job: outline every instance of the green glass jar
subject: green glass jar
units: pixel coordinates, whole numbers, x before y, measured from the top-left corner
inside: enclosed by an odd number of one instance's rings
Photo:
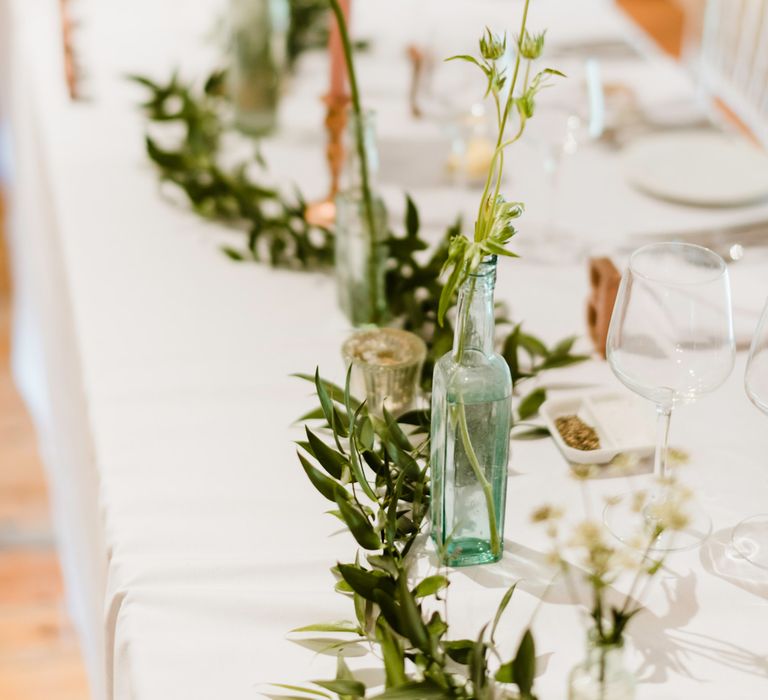
[[[261,136],[273,130],[276,124],[279,99],[283,76],[287,68],[287,37],[290,20],[290,8],[287,0],[229,0],[230,66],[228,72],[228,86],[234,109],[236,128],[249,135]]]
[[[336,198],[335,245],[335,274],[338,303],[353,326],[379,324],[385,319],[387,310],[385,288],[387,213],[383,202],[376,192],[377,175],[379,164],[374,115],[369,111],[363,115],[361,124],[368,176],[368,186],[371,197],[369,210],[365,198],[357,139],[358,120],[353,113],[349,117],[345,150],[347,155],[342,175],[342,186]]]

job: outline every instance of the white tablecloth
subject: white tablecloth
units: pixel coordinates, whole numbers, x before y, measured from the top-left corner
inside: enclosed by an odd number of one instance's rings
[[[64,94],[53,0],[2,0],[3,34],[12,63],[2,87],[12,128],[12,248],[17,295],[16,376],[38,424],[58,518],[68,590],[81,632],[95,697],[135,700],[257,697],[262,683],[300,681],[332,675],[334,661],[284,637],[287,630],[301,624],[350,616],[345,601],[331,591],[330,565],[354,557],[354,542],[339,530],[296,462],[292,443],[299,435],[292,421],[312,404],[310,386],[287,375],[320,366],[326,376],[342,377],[339,347],[349,328],[336,307],[331,278],[231,263],[216,248],[238,238],[163,199],[143,150],[143,120],[134,107],[142,92],[121,76],[141,71],[163,79],[177,62],[188,75],[200,74],[218,54],[209,38],[219,2],[81,1],[81,48],[93,101],[71,105]],[[743,357],[726,386],[674,418],[673,441],[692,453],[685,479],[695,487],[715,521],[715,535],[703,549],[674,556],[669,563],[676,575],[663,576],[630,633],[630,663],[642,680],[638,698],[760,697],[767,691],[764,638],[768,578],[723,554],[730,527],[746,514],[760,511],[768,486],[764,468],[765,423],[742,393]],[[404,95],[408,69],[403,48],[407,39],[429,40],[444,53],[470,50],[482,25],[515,25],[520,4],[497,1],[430,3],[415,13],[407,1],[361,0],[356,5],[358,34],[375,38],[374,49],[358,59],[367,102],[378,111],[383,158],[382,188],[395,214],[402,208],[403,181],[415,178],[410,163],[436,161],[420,181],[407,182],[433,235],[461,209],[470,214],[479,194],[442,183],[438,128],[409,121]],[[505,560],[498,565],[454,572],[451,596],[456,633],[471,636],[490,617],[506,585],[523,578],[502,634],[512,645],[546,589],[542,536],[528,525],[529,512],[544,500],[556,500],[579,512],[582,494],[552,442],[514,443],[509,490]],[[732,211],[697,210],[650,200],[625,185],[614,153],[586,147],[564,165],[560,221],[598,251],[625,244],[635,234],[673,232],[768,216],[766,204]],[[582,331],[587,282],[583,263],[558,263],[502,262],[496,294],[529,329],[550,341]],[[295,180],[310,197],[325,189],[321,95],[327,82],[324,56],[307,56],[283,103],[281,133],[263,147],[273,172],[283,182]],[[577,608],[557,589],[548,592],[534,624],[544,672],[539,683],[541,700],[562,697],[567,670],[581,658],[584,634]],[[548,26],[551,41],[620,35],[628,28],[613,8],[597,0],[558,2],[535,1],[532,26]],[[547,220],[546,195],[535,151],[525,144],[511,162],[509,194],[529,203],[522,234]],[[691,88],[668,60],[653,54],[645,64],[604,67],[634,77],[644,101],[661,103]],[[735,304],[753,314],[768,290],[749,260],[734,267]],[[617,386],[608,367],[598,362],[542,378],[545,383]],[[594,501],[627,485],[607,478],[592,485]],[[370,658],[351,661],[366,680],[375,676]]]

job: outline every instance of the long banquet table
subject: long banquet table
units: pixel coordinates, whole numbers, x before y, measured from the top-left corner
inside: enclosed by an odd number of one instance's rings
[[[80,0],[80,44],[91,100],[72,104],[64,94],[55,0],[1,0],[0,37],[7,60],[1,94],[10,131],[11,238],[15,287],[14,363],[17,380],[36,422],[49,474],[71,609],[78,625],[95,699],[136,700],[258,697],[268,683],[332,677],[336,659],[286,632],[302,624],[350,617],[348,602],[332,590],[331,564],[354,557],[354,541],[338,529],[295,461],[296,417],[311,406],[310,386],[288,375],[320,368],[332,379],[344,376],[339,347],[350,328],[337,308],[331,277],[231,262],[217,248],[239,236],[198,218],[162,191],[143,151],[144,120],[135,106],[143,94],[124,75],[143,72],[162,80],[178,64],[188,76],[202,76],[220,53],[212,34],[223,3],[210,0],[182,4],[144,0]],[[629,663],[640,679],[637,698],[758,698],[768,691],[767,575],[729,553],[730,528],[744,516],[762,511],[767,489],[765,419],[750,405],[742,389],[744,354],[724,387],[674,416],[673,443],[691,453],[684,475],[714,519],[714,534],[701,549],[673,555],[629,633]],[[521,2],[454,0],[415,8],[406,0],[359,0],[355,5],[355,32],[374,41],[358,59],[366,100],[377,112],[382,154],[381,188],[396,218],[402,212],[405,187],[420,204],[425,228],[433,240],[460,210],[470,216],[478,193],[443,182],[439,127],[407,116],[405,42],[428,39],[441,54],[470,50],[484,25],[513,30]],[[551,441],[513,443],[504,560],[496,565],[452,572],[450,620],[456,634],[474,637],[512,581],[521,581],[501,634],[510,648],[534,613],[541,674],[537,686],[541,700],[563,697],[567,673],[584,652],[583,612],[550,578],[543,535],[528,523],[531,509],[553,500],[580,514],[584,486],[569,477],[569,468]],[[729,210],[699,210],[651,200],[624,183],[616,154],[587,145],[563,165],[558,223],[596,252],[618,252],[640,238],[768,218],[768,204]],[[646,43],[614,6],[601,0],[535,0],[531,26],[548,28],[548,40],[556,43],[624,37],[643,57],[604,62],[604,74],[632,82],[644,103],[665,109],[695,95],[687,75]],[[546,262],[514,261],[501,265],[496,294],[529,329],[549,341],[585,331],[586,265],[565,253]],[[263,145],[272,178],[285,185],[295,180],[309,197],[321,195],[326,185],[320,96],[326,87],[326,56],[312,53],[302,61],[282,103],[280,131]],[[520,236],[548,222],[548,195],[532,148],[521,146],[506,187],[529,205]],[[746,338],[768,289],[764,257],[753,251],[732,269],[737,330]],[[605,362],[594,361],[540,378],[553,392],[605,386],[621,390]],[[593,501],[627,488],[627,480],[606,478],[589,483]],[[373,659],[363,654],[349,661],[360,677],[372,684],[381,679]],[[436,567],[433,555],[424,553],[417,566],[426,571]]]

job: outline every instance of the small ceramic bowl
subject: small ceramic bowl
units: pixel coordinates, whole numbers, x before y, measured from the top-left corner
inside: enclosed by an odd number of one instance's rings
[[[632,453],[642,457],[653,455],[655,448],[655,428],[652,411],[648,403],[632,397],[611,392],[604,392],[565,398],[549,399],[540,407],[540,414],[562,454],[569,462],[579,464],[607,464],[620,454]],[[574,414],[597,432],[600,445],[598,449],[584,450],[571,447],[566,443],[556,425],[557,418]]]

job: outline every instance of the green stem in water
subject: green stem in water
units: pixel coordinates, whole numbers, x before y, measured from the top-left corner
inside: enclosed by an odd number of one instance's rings
[[[599,654],[599,671],[600,693],[600,700],[605,700],[606,682],[606,660],[607,650],[601,647]]]
[[[368,264],[370,299],[372,320],[375,324],[380,322],[379,303],[379,290],[376,282],[377,276],[377,243],[378,233],[376,229],[373,200],[370,188],[367,155],[365,148],[364,137],[363,115],[352,55],[352,50],[344,14],[337,0],[329,0],[336,20],[343,48],[350,86],[352,104],[352,108],[356,118],[355,132],[356,146],[360,160],[361,180],[364,211],[368,229],[370,246]]]
[[[463,306],[459,310],[461,314],[457,320],[457,328],[458,344],[456,354],[456,362],[461,363],[463,359],[466,330],[469,322],[469,315],[471,307],[471,302],[474,295],[475,287],[475,279],[470,277],[470,289],[468,290],[466,300]]]
[[[501,550],[500,541],[497,525],[491,485],[485,476],[471,442],[467,422],[464,403],[457,403],[458,421],[462,443],[475,476],[482,487],[486,503],[489,521],[491,551],[494,556],[498,556]]]
[[[483,490],[489,522],[489,528],[492,554],[497,557],[500,552],[500,540],[497,527],[496,516],[491,484],[486,479],[471,441],[466,416],[465,405],[460,401],[456,408],[462,444],[476,478]],[[475,291],[475,280],[471,279],[470,288],[467,292],[467,298],[460,310],[460,316],[458,320],[458,345],[456,355],[456,361],[461,363],[464,353],[464,343],[471,305],[471,301]]]

